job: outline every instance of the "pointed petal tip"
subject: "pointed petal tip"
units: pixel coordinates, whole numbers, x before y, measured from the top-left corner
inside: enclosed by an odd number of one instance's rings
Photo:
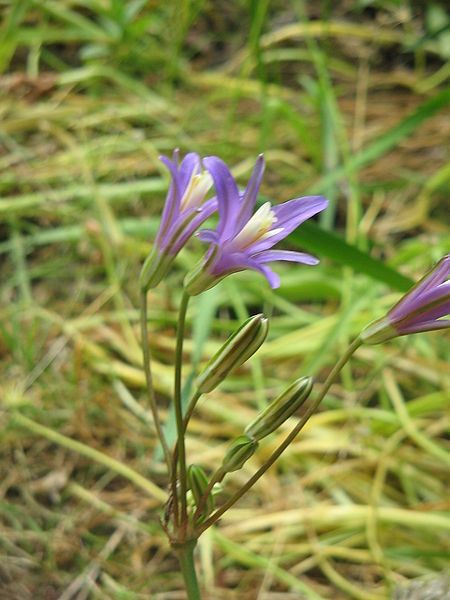
[[[275,278],[272,279],[274,280],[269,281],[269,286],[270,284],[271,289],[278,289],[281,285],[281,283],[279,277],[278,278],[275,282]]]
[[[447,274],[449,274],[450,272],[450,253],[445,255],[438,261],[436,266],[445,267],[447,267]]]
[[[176,169],[177,163],[175,159],[173,160],[168,157],[169,156],[163,155],[161,155],[157,158],[171,171],[177,170]]]
[[[206,168],[208,164],[218,164],[218,163],[222,164],[226,166],[225,162],[220,158],[214,155],[208,155],[203,158],[202,161],[204,164]]]
[[[167,159],[177,168],[180,162],[180,150],[178,147],[174,149],[172,153],[172,159]],[[158,157],[161,161],[164,156],[164,158],[168,158],[163,155]]]
[[[183,160],[184,162],[186,159],[190,160],[195,159],[200,162],[201,160],[199,154],[196,152],[188,152],[185,156]]]
[[[255,164],[255,166],[253,170],[255,173],[255,171],[259,172],[261,177],[265,170],[265,158],[263,153],[260,153],[257,158]]]
[[[267,267],[266,266],[263,270],[263,274],[264,276],[267,280],[272,290],[273,289],[278,289],[281,284],[280,276],[271,269]]]
[[[230,170],[227,164],[220,158],[216,156],[212,155],[211,156],[207,156],[202,159],[202,163],[205,168],[211,175],[215,179],[219,178],[220,179],[230,180],[234,180]]]
[[[329,205],[329,203],[328,199],[323,196],[308,196],[304,197],[304,199],[309,201],[318,208],[318,212],[319,212],[326,209]]]

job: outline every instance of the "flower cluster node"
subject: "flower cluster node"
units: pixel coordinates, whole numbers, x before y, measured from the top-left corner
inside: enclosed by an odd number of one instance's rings
[[[198,465],[193,464],[189,466],[187,474],[188,487],[192,494],[193,502],[196,508],[201,505],[201,501],[208,487],[209,480],[203,468]],[[212,493],[209,493],[202,511],[202,518],[206,518],[214,509],[214,498]]]

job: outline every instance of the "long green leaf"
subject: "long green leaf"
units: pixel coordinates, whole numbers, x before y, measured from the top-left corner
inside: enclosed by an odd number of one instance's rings
[[[327,257],[342,265],[351,267],[356,271],[367,275],[372,278],[382,282],[399,291],[406,291],[413,285],[413,281],[379,260],[372,257],[368,254],[349,244],[336,234],[321,229],[316,223],[310,221],[302,224],[300,228],[291,234],[288,239],[291,244],[315,253],[320,257]]]

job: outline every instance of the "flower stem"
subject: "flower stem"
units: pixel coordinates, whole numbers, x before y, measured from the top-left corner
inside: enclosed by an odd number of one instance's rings
[[[175,359],[175,374],[174,399],[177,433],[177,446],[179,470],[181,517],[181,524],[184,531],[181,532],[182,536],[185,533],[187,525],[187,505],[186,501],[187,481],[185,447],[185,429],[183,421],[181,389],[181,380],[183,357],[183,345],[185,329],[186,315],[190,296],[184,292],[181,300],[177,331]]]
[[[183,417],[183,427],[185,433],[187,428],[187,427],[195,407],[198,400],[202,395],[197,391],[191,399],[187,409]],[[176,467],[178,460],[178,442],[177,442],[173,451],[172,460],[172,472],[176,472]]]
[[[141,308],[140,315],[141,331],[143,358],[143,365],[145,374],[147,393],[154,422],[156,431],[161,444],[167,465],[168,471],[170,477],[171,471],[171,462],[170,451],[164,433],[159,417],[154,390],[151,369],[151,356],[148,338],[147,311],[147,295],[146,291],[142,290],[141,295]]]
[[[176,549],[177,554],[186,589],[188,600],[201,600],[201,596],[196,573],[194,559],[194,551],[196,546],[197,540],[189,540],[178,546]]]
[[[308,408],[297,424],[271,456],[249,480],[245,484],[206,521],[202,525],[196,533],[199,535],[213,524],[233,505],[256,483],[275,462],[292,442],[318,407],[330,388],[335,379],[345,365],[357,349],[362,343],[359,335],[350,345],[346,351],[337,362],[327,377],[319,394]]]
[[[196,391],[192,397],[188,405],[187,409],[183,418],[184,430],[186,431],[189,421],[192,415],[198,401],[201,396],[201,392]]]

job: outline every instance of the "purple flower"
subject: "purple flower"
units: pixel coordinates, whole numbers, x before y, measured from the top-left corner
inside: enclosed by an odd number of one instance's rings
[[[450,273],[450,255],[446,255],[389,311],[385,317],[370,324],[364,329],[361,335],[362,340],[368,344],[377,344],[398,336],[427,331],[450,328],[450,319],[440,319],[450,313],[450,283],[447,279]]]
[[[269,268],[268,263],[276,261],[291,261],[315,266],[320,261],[308,254],[290,251],[279,251],[271,249],[275,244],[286,237],[304,221],[326,208],[328,201],[321,196],[311,196],[292,200],[273,207],[269,202],[265,203],[252,215],[264,171],[264,159],[261,154],[257,161],[252,175],[245,191],[240,193],[230,171],[222,160],[213,156],[204,159],[203,164],[213,177],[218,201],[219,223],[216,231],[204,230],[199,233],[199,239],[212,243],[204,260],[187,278],[185,283],[187,292],[194,295],[212,287],[226,275],[247,269],[258,271],[265,276],[272,288],[277,288],[280,284],[279,277]]]
[[[158,285],[167,272],[176,256],[196,230],[217,209],[217,201],[213,199],[204,202],[205,197],[212,185],[212,179],[208,173],[202,172],[200,157],[194,153],[188,153],[179,165],[179,151],[175,149],[172,160],[164,156],[160,157],[161,160],[169,170],[172,179],[164,208],[160,226],[153,249],[143,265],[141,276],[141,287],[145,290]]]

